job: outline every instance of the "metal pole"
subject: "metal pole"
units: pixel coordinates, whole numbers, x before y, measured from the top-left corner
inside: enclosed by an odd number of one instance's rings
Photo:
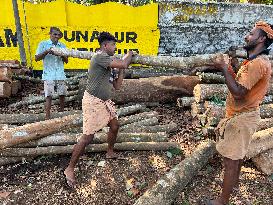
[[[17,38],[19,47],[20,56],[22,65],[26,65],[27,64],[26,57],[26,53],[25,51],[23,37],[22,30],[21,26],[19,13],[17,0],[12,0],[13,5],[14,15],[16,27]]]

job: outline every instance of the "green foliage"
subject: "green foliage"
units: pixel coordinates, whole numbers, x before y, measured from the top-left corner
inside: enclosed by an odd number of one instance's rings
[[[183,155],[183,153],[181,149],[177,148],[171,148],[167,151],[167,155],[170,159],[171,158],[174,156],[179,155]]]
[[[210,99],[210,101],[211,101],[218,105],[224,106],[225,105],[225,101],[224,101],[218,96],[217,95],[213,95]]]

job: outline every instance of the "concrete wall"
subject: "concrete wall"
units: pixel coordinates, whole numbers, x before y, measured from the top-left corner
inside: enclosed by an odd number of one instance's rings
[[[224,51],[232,45],[242,45],[244,42],[244,37],[251,29],[256,21],[261,20],[265,20],[273,24],[273,6],[246,4],[214,3],[207,3],[188,1],[161,1],[159,4],[159,25],[160,31],[159,54],[162,55],[185,56],[194,54],[211,53],[219,51]]]

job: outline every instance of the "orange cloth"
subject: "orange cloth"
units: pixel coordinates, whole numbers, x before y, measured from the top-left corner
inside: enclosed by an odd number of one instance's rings
[[[267,35],[269,39],[273,39],[273,30],[270,25],[265,22],[261,21],[260,21],[256,23],[255,26],[255,27],[260,29],[267,33]]]
[[[226,103],[226,118],[229,118],[239,113],[246,112],[258,109],[260,104],[264,97],[268,89],[271,76],[271,63],[266,55],[261,55],[256,58],[250,61],[244,62],[238,72],[236,78],[235,78],[237,82],[248,90],[248,92],[244,98],[239,100],[235,99],[229,91]]]

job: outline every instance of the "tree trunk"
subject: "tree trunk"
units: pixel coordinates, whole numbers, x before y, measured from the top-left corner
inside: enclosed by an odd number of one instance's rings
[[[30,99],[26,101],[20,101],[9,105],[9,108],[18,108],[25,105],[36,104],[43,102],[45,102],[45,97],[43,96],[35,96]],[[72,91],[68,92],[66,96],[68,97],[69,96],[73,96],[78,94],[78,93],[77,89],[76,91]],[[56,94],[55,93],[52,97],[53,101],[54,100],[58,98],[60,97]]]
[[[14,163],[21,162],[25,160],[27,160],[23,157],[0,157],[0,166],[1,166]],[[29,161],[31,158],[26,159]]]
[[[273,117],[273,104],[264,104],[260,106],[261,116],[261,118],[266,118]]]
[[[12,92],[11,86],[12,85],[8,82],[0,82],[0,98],[7,98],[11,96],[11,90]]]
[[[145,132],[154,133],[161,132],[165,132],[169,133],[177,130],[177,124],[175,123],[170,123],[166,125],[144,126],[136,126],[134,127],[132,126],[124,128],[122,126],[120,129],[121,132]]]
[[[156,118],[158,117],[158,113],[154,111],[150,112],[145,112],[129,116],[120,118],[118,121],[119,121],[120,126],[122,126],[136,122],[146,119],[156,117]]]
[[[201,82],[201,83],[208,84],[225,84],[225,78],[224,76],[213,73],[197,73],[198,76]]]
[[[193,92],[195,99],[196,102],[203,102],[203,101],[211,99],[212,97],[217,98],[220,100],[225,100],[227,96],[228,90],[226,85],[224,84],[199,84],[195,86]],[[270,83],[269,90],[268,88],[267,95],[272,95],[273,93],[273,83]],[[268,99],[264,101],[268,101]]]
[[[40,84],[38,83],[43,83],[43,81],[39,78],[35,78],[28,76],[21,75],[17,76],[14,76],[15,79],[20,80],[24,80],[29,81],[33,83]]]
[[[228,90],[225,84],[199,84],[195,86],[193,92],[195,99],[195,101],[199,103],[212,98],[213,97],[223,100],[225,100],[227,95]]]
[[[133,105],[120,108],[117,111],[117,113],[119,117],[128,115],[133,114],[137,112],[141,112],[145,110],[146,108],[146,106],[142,104],[137,104]]]
[[[30,109],[37,109],[44,108],[45,106],[45,104],[44,103],[40,103],[38,104],[32,104],[27,107]],[[65,103],[71,102],[73,101],[77,101],[78,99],[78,95],[73,95],[75,96],[66,96],[65,99]],[[52,100],[51,105],[56,105],[60,103],[59,98],[58,99]]]
[[[11,95],[14,96],[18,93],[19,90],[21,90],[21,82],[16,80],[17,81],[12,81],[11,86]]]
[[[82,120],[81,114],[77,114],[73,115],[70,115],[59,118],[44,121],[28,124],[11,129],[5,130],[0,131],[0,150],[4,148],[9,147],[32,140],[41,138],[57,132],[63,129],[65,129],[78,125],[80,120]]]
[[[255,134],[252,136],[252,140],[248,150],[247,156],[248,158],[252,158],[265,151],[271,149],[273,149],[273,127],[270,128],[253,133]]]
[[[31,123],[35,122],[44,121],[45,119],[45,114],[43,113],[39,114],[0,114],[0,123],[7,124],[12,124]],[[57,118],[69,115],[77,114],[81,114],[83,112],[79,110],[74,110],[72,111],[58,112],[54,112],[51,114],[51,118]]]
[[[7,148],[0,151],[0,156],[6,156],[10,157],[19,156],[36,156],[40,155],[57,154],[63,154],[72,153],[74,145],[68,145],[66,146],[50,146],[46,147],[28,148]],[[146,151],[150,150],[153,151],[157,151],[161,150],[163,151],[168,150],[172,148],[177,148],[180,146],[178,143],[172,142],[138,142],[140,143],[132,142],[126,142],[122,143],[117,143],[114,145],[114,149],[120,151]],[[104,143],[102,144],[93,144],[86,147],[85,151],[88,152],[101,152],[106,151],[108,147],[108,143]]]
[[[266,119],[261,119],[261,120],[257,129],[257,131],[263,130],[273,127],[273,118],[264,118]]]
[[[266,174],[269,175],[273,174],[273,149],[270,149],[253,158],[252,159],[257,167],[261,170]]]
[[[53,146],[57,146],[72,145],[77,143],[78,141],[82,136],[82,134],[61,133],[57,133],[46,137],[44,138],[33,141],[26,143],[20,144],[15,147],[21,147],[19,148],[28,147],[40,147]],[[118,135],[116,141],[117,143],[128,142],[166,142],[168,138],[168,134],[161,132],[157,133],[118,133]],[[92,142],[92,144],[96,144],[107,143],[107,135],[106,133],[98,132],[100,133],[96,133],[94,138]]]
[[[135,122],[122,126],[120,129],[122,130],[126,129],[125,130],[136,127],[147,126],[151,126],[158,125],[159,123],[157,118],[155,117],[150,118],[145,119]]]
[[[193,102],[191,105],[191,115],[194,117],[198,115],[199,114],[201,114],[205,112],[204,103],[199,103]]]
[[[191,181],[198,173],[198,171],[206,165],[209,159],[213,157],[216,152],[215,147],[215,142],[209,141],[198,146],[195,152],[190,156],[185,159],[168,172],[167,174],[159,179],[156,184],[147,191],[140,197],[137,200],[133,205],[171,205],[177,196]]]
[[[183,73],[178,71],[180,70],[169,68],[159,68],[155,67],[149,68],[151,67],[145,68],[141,67],[137,68],[133,67],[129,69],[126,69],[125,74],[125,78],[128,79],[132,79],[147,78],[152,77],[167,76],[178,75]],[[185,74],[184,71],[183,74]]]
[[[180,107],[190,107],[192,103],[196,102],[195,101],[194,97],[183,97],[181,98],[177,98],[177,106]]]
[[[262,103],[262,104],[266,104],[273,103],[273,95],[266,95],[263,100]]]
[[[159,102],[164,103],[171,102],[175,102],[177,98],[186,95],[192,95],[192,92],[195,85],[199,83],[198,77],[194,76],[162,76],[160,77],[147,78],[137,79],[127,79],[123,80],[123,83],[121,89],[116,91],[113,97],[113,101],[119,104],[122,104],[132,102]],[[85,88],[86,83],[86,79],[81,79],[79,87],[79,99],[83,99],[82,98]]]
[[[166,67],[171,68],[175,68],[184,70],[188,69],[189,70],[193,67],[198,67],[206,65],[211,62],[211,60],[216,58],[224,54],[205,54],[203,55],[199,55],[187,57],[182,57],[160,56],[147,56],[139,55],[133,56],[132,63],[153,66]],[[63,48],[52,48],[52,52],[53,51],[55,55],[71,57],[85,59],[91,59],[91,58],[94,54],[94,53],[86,51],[79,51],[72,49],[71,50]]]

